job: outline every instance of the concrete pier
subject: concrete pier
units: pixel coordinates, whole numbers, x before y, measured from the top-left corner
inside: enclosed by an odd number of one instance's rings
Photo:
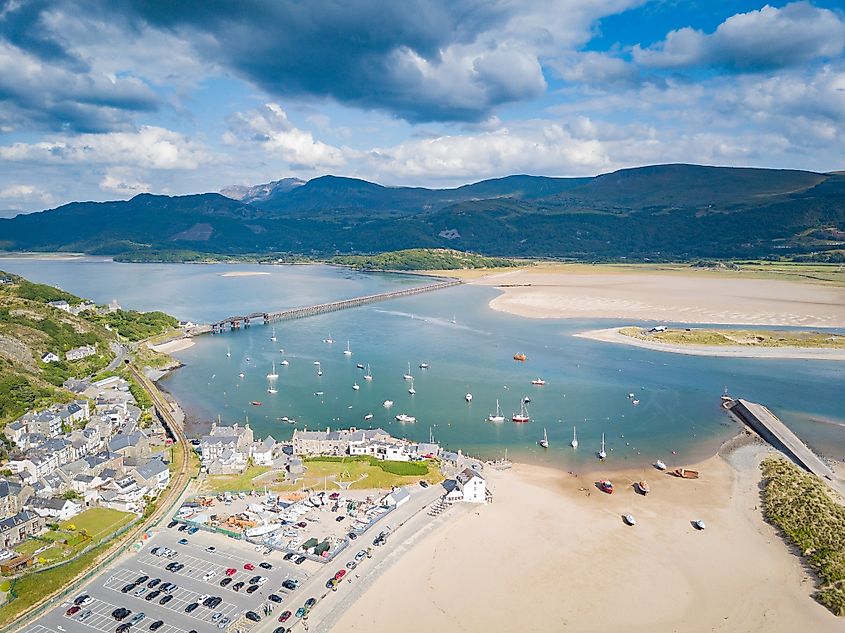
[[[728,406],[728,410],[770,444],[782,452],[791,460],[804,469],[816,475],[845,498],[845,486],[836,476],[832,469],[814,453],[781,421],[765,406],[741,399],[736,399]]]

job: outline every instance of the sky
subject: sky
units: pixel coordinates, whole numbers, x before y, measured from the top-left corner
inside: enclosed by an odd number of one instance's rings
[[[845,0],[760,3],[742,0],[251,0],[203,2],[199,0],[0,0],[0,214],[47,209],[75,200],[116,200],[147,192],[174,195],[212,191],[234,184],[251,185],[287,177],[309,178],[331,174],[362,178],[383,184],[446,187],[517,173],[556,176],[594,175],[633,166],[676,162],[832,171],[845,169]]]

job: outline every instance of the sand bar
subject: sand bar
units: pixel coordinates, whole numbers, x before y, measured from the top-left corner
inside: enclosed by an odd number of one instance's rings
[[[764,631],[777,633],[842,631],[844,623],[810,598],[813,582],[773,528],[763,521],[759,507],[757,462],[765,451],[756,445],[739,449],[728,461],[718,456],[700,463],[701,480],[682,480],[648,469],[612,473],[617,492],[610,496],[596,490],[591,476],[578,477],[550,469],[520,464],[505,473],[487,472],[494,489],[494,503],[453,517],[424,538],[378,578],[336,624],[332,631],[483,632],[501,630],[505,623],[518,623],[516,630],[541,633],[552,631],[592,632],[601,630],[652,633],[659,631]],[[635,493],[630,484],[646,476],[653,492],[645,498]],[[624,526],[620,515],[632,512],[639,523],[634,527]],[[699,517],[708,527],[700,533],[689,522]]]
[[[258,271],[234,271],[232,272],[221,273],[219,276],[224,277],[246,277],[255,276],[270,275],[270,272]]]
[[[154,351],[167,354],[187,349],[193,346],[194,342],[192,338],[186,337],[172,340],[158,345],[148,346]]]
[[[521,269],[490,275],[469,283],[499,287],[504,293],[491,301],[491,308],[516,315],[535,318],[628,319],[659,322],[812,327],[845,327],[845,287],[792,281],[691,272],[591,272],[589,267],[577,267],[570,270],[562,267],[541,270]]]
[[[625,335],[619,332],[619,327],[577,333],[573,336],[603,342],[627,345],[658,351],[699,356],[745,358],[788,359],[822,360],[829,361],[845,361],[845,349],[802,348],[794,347],[734,346],[729,346],[672,344],[655,341],[648,341]]]

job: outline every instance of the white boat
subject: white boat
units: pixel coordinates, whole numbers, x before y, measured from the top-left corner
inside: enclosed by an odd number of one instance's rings
[[[244,373],[239,373],[239,376],[242,380],[244,377]]]
[[[640,399],[632,399],[631,402],[634,405],[638,405],[640,401],[638,400]]]
[[[531,381],[532,386],[533,385],[542,386],[546,384],[545,380],[541,378],[537,378]]]
[[[323,342],[329,344],[333,344],[334,340],[332,338],[330,333],[328,337],[328,338],[323,339]]]
[[[410,361],[408,364],[408,369],[407,373],[402,376],[406,380],[413,380],[413,375],[412,377],[410,366]]]
[[[409,394],[414,395],[416,392],[414,386],[413,379],[411,379],[411,383],[409,388],[408,391]]]
[[[654,467],[658,469],[659,470],[666,470],[667,468],[666,464],[661,460],[659,459],[654,463]]]
[[[364,416],[364,420],[367,421],[371,420],[374,417],[372,413],[370,413]]]
[[[694,527],[699,530],[703,530],[707,527],[706,526],[703,520],[699,519],[697,519],[693,521],[693,523]]]
[[[279,376],[276,371],[275,368],[275,363],[273,360],[271,373],[267,373],[267,378],[273,380],[273,379],[277,379]]]
[[[635,394],[633,392],[629,392],[628,395],[628,399],[633,399]]]
[[[231,353],[229,348],[227,346],[227,351],[226,355],[227,357],[231,357]]]
[[[383,403],[383,407],[385,408],[389,408],[393,406],[393,401],[391,400],[385,400]]]
[[[347,343],[347,347],[344,351],[343,354],[347,356],[351,356],[352,354],[350,347],[350,344],[348,339]]]
[[[278,393],[277,389],[274,387],[272,381],[268,380],[268,384],[267,393],[270,394],[274,394]]]
[[[269,341],[276,342],[277,340],[275,328],[276,327],[273,327],[272,332],[272,334]]]
[[[395,416],[396,420],[403,423],[412,423],[416,422],[416,418],[406,414],[402,413]]]
[[[368,363],[366,373],[363,378],[368,381],[372,381],[371,369],[370,371],[370,366]]]
[[[499,402],[497,398],[496,403],[496,410],[494,414],[488,415],[488,421],[493,422],[503,422],[505,418],[504,417],[501,412]]]
[[[544,435],[542,439],[538,441],[539,445],[544,448],[548,448],[550,446],[549,445],[546,428],[544,426]]]
[[[323,375],[323,374],[322,370],[318,370],[317,374],[318,376],[318,377]]]
[[[452,324],[456,324],[456,318],[454,314],[453,315],[451,321]]]
[[[358,389],[359,391],[360,387],[357,383],[354,383],[352,387],[352,389],[357,391]]]
[[[468,393],[465,395],[465,399],[468,403],[472,401],[473,397],[471,393]]]
[[[273,523],[262,526],[259,526],[252,528],[247,529],[245,533],[248,537],[256,537],[266,535],[278,530],[283,527],[280,523],[276,524]]]
[[[521,402],[520,411],[519,413],[514,413],[512,416],[512,421],[518,423],[526,423],[530,421],[530,419],[525,406],[525,402],[524,398]]]
[[[281,361],[280,365],[285,366],[289,365],[289,361],[286,359],[285,359]]]
[[[578,447],[578,443],[576,431],[576,427],[573,427],[573,438],[570,444],[572,448],[576,448]]]
[[[427,363],[424,362],[419,364],[419,368],[422,369],[427,369],[431,366]]]
[[[321,364],[320,361],[314,361],[313,364],[317,366],[319,366]]]
[[[359,369],[364,369],[364,365],[361,363],[357,363],[356,366]]]
[[[605,448],[605,437],[603,432],[602,434],[601,445],[601,449],[598,454],[599,459],[604,459],[608,456],[607,455]]]
[[[625,514],[623,518],[626,524],[630,526],[635,526],[636,524],[636,520],[634,516],[630,514]]]

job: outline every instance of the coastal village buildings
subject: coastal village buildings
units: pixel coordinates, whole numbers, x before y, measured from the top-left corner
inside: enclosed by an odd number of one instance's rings
[[[479,472],[472,468],[465,468],[455,478],[456,483],[455,490],[460,491],[460,500],[472,503],[485,503],[490,499],[487,493],[486,480]]]
[[[170,482],[170,470],[162,455],[155,455],[152,437],[157,436],[163,441],[163,429],[155,422],[148,430],[140,427],[141,413],[124,379],[111,377],[100,381],[68,380],[64,386],[77,395],[77,400],[38,411],[30,411],[2,429],[9,447],[9,458],[4,467],[10,474],[0,480],[0,547],[12,547],[26,538],[43,530],[46,523],[68,520],[88,507],[104,507],[141,514],[150,499],[158,495]],[[267,451],[263,449],[257,453],[263,459]]]
[[[346,430],[306,431],[295,430],[292,439],[293,451],[295,455],[337,455],[370,456],[380,460],[401,461],[409,461],[431,456],[436,458],[440,449],[436,443],[413,443],[395,438],[382,429],[360,430],[354,428]]]
[[[198,449],[203,465],[209,474],[231,474],[244,472],[251,459],[255,465],[268,466],[272,465],[281,451],[281,447],[269,434],[266,440],[255,442],[253,432],[248,423],[242,426],[236,423],[231,426],[224,426],[213,423],[209,433],[201,438]]]
[[[66,360],[71,361],[77,361],[96,354],[97,352],[95,345],[85,345],[66,351],[65,356]]]

